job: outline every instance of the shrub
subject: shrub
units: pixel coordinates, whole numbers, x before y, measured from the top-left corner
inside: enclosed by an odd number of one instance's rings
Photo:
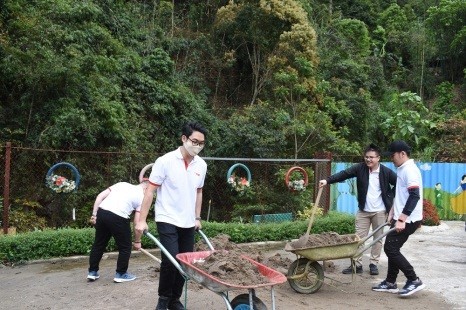
[[[438,226],[440,223],[439,215],[438,215],[436,207],[428,200],[427,199],[423,199],[423,217],[422,224],[428,226]]]
[[[15,226],[18,232],[25,232],[46,229],[47,225],[45,218],[39,216],[33,211],[27,211],[27,212],[15,210],[10,212],[10,223],[9,221],[10,226]]]
[[[298,211],[296,217],[300,220],[305,220],[310,219],[312,215],[313,203],[310,206],[306,207],[305,207],[303,211]],[[324,211],[323,208],[319,207],[317,207],[317,209],[315,212],[315,217],[320,217],[324,215]]]
[[[14,263],[31,260],[78,255],[88,255],[94,239],[95,230],[92,228],[76,229],[67,228],[54,230],[50,229],[11,235],[0,236],[0,261],[7,263]],[[208,238],[213,238],[220,234],[228,234],[232,242],[239,243],[245,243],[263,241],[285,241],[298,238],[306,232],[308,221],[291,221],[278,223],[262,223],[258,224],[203,222],[203,231]],[[354,216],[330,211],[329,214],[315,219],[311,232],[315,234],[326,232],[336,232],[340,234],[354,233]],[[153,241],[145,235],[142,239],[142,247],[148,249],[157,247]],[[157,238],[157,233],[154,222],[149,224],[149,232]],[[116,251],[116,246],[112,238],[106,251]]]

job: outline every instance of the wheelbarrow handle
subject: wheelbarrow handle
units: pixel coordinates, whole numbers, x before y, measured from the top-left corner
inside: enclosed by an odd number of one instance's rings
[[[175,257],[172,256],[161,243],[158,239],[149,232],[146,230],[143,231],[144,235],[145,235],[151,239],[160,249],[166,256],[176,268],[180,273],[181,275],[187,279],[190,277],[184,271],[182,267]]]
[[[206,243],[210,250],[214,251],[215,250],[213,246],[206,235],[205,234],[202,230],[198,229],[197,228],[196,232],[199,233]],[[148,232],[149,234],[148,230],[144,230],[143,233],[143,234],[147,236]],[[157,247],[158,245],[156,241]],[[153,236],[152,236],[152,237],[156,238]]]
[[[156,237],[151,234],[148,230],[143,230],[143,234],[151,239],[155,243],[171,262],[180,272],[187,280],[190,277],[184,271],[182,267],[176,259],[176,258],[171,255]],[[212,245],[205,234],[201,230],[197,230],[197,231],[202,237],[207,244],[209,248],[213,251],[214,249]]]
[[[210,250],[214,251],[214,247],[213,246],[207,237],[202,230],[198,229],[199,230],[196,230],[202,237],[208,246]]]
[[[358,257],[365,251],[371,247],[380,240],[390,233],[394,231],[397,228],[393,227],[382,234],[371,242],[370,244],[359,249],[353,257],[353,258],[357,258]],[[366,238],[359,242],[359,246],[360,245],[364,244],[363,240],[364,241],[368,239],[369,238]],[[373,235],[375,233],[371,233],[369,237]],[[386,225],[386,224],[382,226],[378,228],[380,228]]]
[[[369,234],[364,238],[360,241],[360,244],[363,244],[376,233],[381,229],[390,224],[390,222],[387,222],[383,224],[378,227]]]

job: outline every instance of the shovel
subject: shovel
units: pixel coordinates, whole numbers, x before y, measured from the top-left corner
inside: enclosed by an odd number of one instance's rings
[[[318,191],[317,197],[314,204],[311,212],[311,216],[306,233],[305,235],[301,236],[298,240],[293,243],[293,247],[296,248],[302,248],[306,247],[309,237],[310,232],[314,219],[316,211],[318,207],[323,187],[320,187]]]
[[[146,250],[142,248],[140,248],[140,251],[148,256],[160,264],[161,264],[161,260],[155,256],[151,254],[151,253]]]

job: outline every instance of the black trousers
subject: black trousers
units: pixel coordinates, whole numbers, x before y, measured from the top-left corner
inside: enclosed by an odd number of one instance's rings
[[[89,271],[98,271],[100,261],[111,237],[113,237],[118,248],[119,253],[117,263],[116,272],[122,274],[127,272],[132,247],[131,236],[131,231],[130,220],[117,215],[109,211],[98,208],[97,219],[95,227],[96,231],[95,238],[90,254],[89,261]]]
[[[195,232],[194,227],[190,228],[182,228],[163,222],[157,222],[157,229],[160,242],[169,253],[175,258],[178,253],[192,252],[194,247],[194,234]],[[163,252],[161,254],[162,259],[160,271],[159,285],[158,292],[159,296],[167,297],[171,299],[177,299],[181,297],[185,279],[171,262]]]
[[[421,221],[417,221],[419,222],[407,223],[404,230],[400,232],[393,231],[386,236],[384,247],[384,251],[388,258],[388,265],[387,276],[386,281],[392,283],[396,283],[396,281],[399,271],[403,272],[408,281],[412,281],[416,280],[417,276],[412,266],[406,258],[401,254],[400,249],[408,239],[411,234],[412,234],[420,227]],[[395,221],[392,221],[391,228],[395,227]]]

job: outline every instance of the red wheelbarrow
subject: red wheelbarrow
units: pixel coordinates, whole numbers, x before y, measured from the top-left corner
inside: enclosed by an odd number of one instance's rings
[[[163,246],[160,241],[147,231],[143,233],[154,241],[161,251],[166,255],[187,281],[191,280],[203,286],[222,297],[228,310],[267,310],[266,305],[255,295],[255,289],[262,287],[271,287],[272,310],[275,310],[274,286],[286,282],[287,278],[281,273],[260,263],[253,260],[245,255],[242,255],[238,258],[250,263],[256,267],[258,272],[267,279],[267,283],[244,285],[240,285],[229,283],[216,277],[197,267],[194,263],[204,259],[213,253],[216,252],[206,236],[200,229],[198,232],[211,250],[209,251],[190,252],[177,254],[175,259]],[[247,290],[248,294],[239,294],[230,301],[228,291]]]

